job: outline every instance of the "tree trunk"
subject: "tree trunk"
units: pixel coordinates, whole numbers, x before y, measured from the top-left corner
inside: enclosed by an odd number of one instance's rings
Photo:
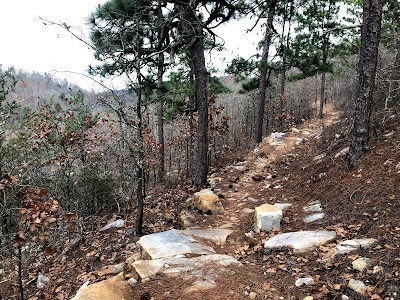
[[[361,41],[359,62],[358,69],[358,85],[352,137],[349,152],[346,157],[345,162],[345,166],[349,169],[353,167],[357,159],[365,152],[369,150],[368,144],[369,140],[370,117],[374,87],[374,83],[376,72],[376,68],[378,56],[378,50],[381,26],[382,8],[382,0],[364,0],[363,5],[363,22],[361,30]]]
[[[138,121],[137,122],[137,129],[138,149],[138,153],[136,165],[136,190],[137,210],[136,231],[138,235],[142,235],[143,219],[143,210],[145,194],[145,183],[144,179],[145,161],[144,145],[143,136],[142,110],[141,101],[141,83],[139,78],[139,87],[137,90],[137,98],[136,113]],[[140,74],[140,71],[137,71],[137,74]]]
[[[272,30],[273,22],[277,0],[268,0],[268,8],[267,27],[265,32],[262,56],[259,69],[260,69],[260,76],[258,98],[258,106],[256,119],[255,138],[257,143],[260,143],[262,141],[264,113],[265,109],[265,99],[267,83],[268,57],[272,34]]]
[[[321,75],[321,95],[319,111],[319,119],[323,119],[323,114],[325,99],[325,87],[326,77],[326,73],[324,70]]]
[[[196,171],[195,184],[200,186],[205,184],[207,182],[208,166],[207,160],[208,146],[208,117],[207,84],[207,73],[205,64],[204,47],[204,39],[202,29],[199,28],[195,40],[190,49],[192,62],[194,67],[195,79],[196,86],[195,90],[196,96],[196,100],[198,107],[198,118],[197,137],[196,160]]]
[[[164,73],[164,56],[162,53],[159,55],[158,68],[157,76],[158,106],[158,162],[159,166],[158,171],[158,181],[162,183],[164,179],[165,167],[165,153],[164,130],[164,121],[163,117],[164,111],[164,105],[163,94],[161,89],[163,73]]]

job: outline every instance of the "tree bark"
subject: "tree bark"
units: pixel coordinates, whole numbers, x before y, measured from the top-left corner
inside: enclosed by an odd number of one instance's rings
[[[202,30],[201,28],[197,30],[197,36],[190,50],[191,53],[195,76],[195,88],[196,100],[198,107],[197,145],[196,152],[196,169],[195,184],[199,186],[203,185],[207,182],[208,166],[208,161],[207,157],[208,151],[208,111],[207,78],[207,73],[205,64],[204,47],[204,39]]]
[[[164,111],[164,105],[163,94],[161,89],[163,73],[164,73],[164,56],[162,53],[159,55],[158,68],[157,76],[158,104],[158,161],[159,166],[158,171],[158,181],[162,183],[164,179],[165,167],[165,157],[164,126],[164,117],[163,119]]]
[[[183,17],[180,23],[180,29],[184,38],[187,40],[189,47],[195,82],[195,100],[198,111],[197,138],[196,153],[196,172],[194,180],[195,185],[202,186],[207,182],[208,166],[208,101],[207,78],[207,73],[204,52],[204,35],[201,22],[196,15],[196,11],[191,6],[180,6],[179,10]]]
[[[267,26],[265,33],[264,39],[263,50],[259,69],[260,71],[260,76],[258,98],[258,106],[256,119],[255,138],[257,143],[260,143],[262,141],[263,127],[264,116],[265,106],[265,99],[267,83],[268,57],[272,34],[272,30],[273,22],[277,0],[267,0],[268,5],[268,9]]]
[[[354,114],[354,120],[352,136],[349,152],[346,157],[345,162],[345,166],[350,170],[365,151],[369,151],[369,136],[370,118],[376,71],[376,67],[378,58],[378,50],[381,27],[382,9],[382,0],[364,0],[363,5],[363,22],[361,30],[361,41],[359,62],[358,69],[358,86],[356,100],[356,106]]]

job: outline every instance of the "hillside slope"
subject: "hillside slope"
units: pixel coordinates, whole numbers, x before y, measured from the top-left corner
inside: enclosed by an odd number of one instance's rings
[[[157,232],[173,228],[180,229],[188,227],[205,228],[229,228],[233,230],[225,245],[214,246],[218,254],[228,254],[238,259],[243,265],[232,269],[235,274],[217,278],[217,288],[185,294],[184,289],[192,283],[176,278],[166,278],[161,276],[139,283],[132,288],[132,299],[302,299],[341,299],[342,294],[354,299],[398,299],[400,292],[400,221],[399,217],[400,205],[400,123],[397,115],[393,115],[371,143],[371,151],[361,159],[354,170],[348,171],[343,168],[343,153],[339,154],[349,143],[349,121],[340,117],[339,113],[329,106],[324,121],[313,119],[286,133],[280,138],[267,137],[245,160],[215,171],[210,177],[210,186],[220,198],[225,209],[224,213],[212,214],[203,214],[194,209],[190,201],[185,201],[195,190],[191,187],[180,186],[164,191],[154,191],[146,201],[145,226],[147,233]],[[107,220],[93,217],[92,228],[83,228],[83,239],[73,241],[75,235],[71,233],[71,247],[67,244],[63,255],[56,255],[46,261],[40,259],[26,263],[33,277],[38,268],[51,279],[41,297],[33,284],[26,286],[31,299],[70,299],[82,284],[88,280],[96,282],[112,276],[104,270],[104,266],[122,263],[138,250],[134,243],[138,240],[129,229],[134,224],[134,220],[127,220],[126,227],[103,232],[97,231],[101,226],[116,219],[115,215]],[[284,248],[264,251],[264,242],[277,234],[300,230],[328,230],[337,232],[335,239],[306,253],[295,253],[292,249]],[[283,214],[281,231],[255,233],[252,209],[265,203],[288,203],[293,204]],[[376,239],[372,247],[332,257],[333,248],[342,240],[369,238]],[[305,224],[304,219],[308,214],[303,208],[315,201],[319,202],[325,217],[316,221]],[[346,287],[351,279],[363,281],[368,288],[363,296]],[[353,261],[361,257],[371,259],[371,264],[361,273],[352,267]],[[304,277],[313,277],[314,284],[299,287],[295,285],[296,280]],[[0,281],[0,286],[4,299],[14,299],[5,292],[5,283]]]

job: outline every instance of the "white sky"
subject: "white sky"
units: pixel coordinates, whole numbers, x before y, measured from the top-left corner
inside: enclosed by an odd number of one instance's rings
[[[57,26],[45,26],[38,16],[57,22],[66,22],[69,26],[78,27],[87,35],[88,31],[85,20],[98,5],[105,2],[104,0],[16,0],[12,1],[0,0],[0,28],[1,32],[0,63],[4,69],[11,66],[28,71],[46,72],[61,71],[68,71],[80,73],[86,73],[89,64],[97,64],[93,56],[93,51],[84,44],[70,36],[68,32]],[[233,57],[239,54],[245,57],[255,54],[256,42],[262,38],[256,32],[244,35],[245,30],[251,27],[251,21],[232,22],[219,28],[216,32],[226,40],[227,51],[218,57],[212,55],[215,66],[223,70]],[[62,79],[66,78],[69,82],[74,83],[84,88],[97,90],[99,86],[89,79],[82,76],[59,72],[56,76]],[[122,88],[122,83],[117,81],[116,85]],[[210,55],[207,55],[207,61],[211,59]]]

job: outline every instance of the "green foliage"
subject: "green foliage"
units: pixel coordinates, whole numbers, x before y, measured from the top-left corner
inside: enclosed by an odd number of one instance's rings
[[[258,77],[254,77],[250,79],[242,84],[242,88],[240,92],[243,93],[248,92],[253,90],[258,89],[259,85],[259,79]]]
[[[224,86],[218,77],[214,76],[209,76],[209,84],[210,94],[217,94],[226,93],[230,93],[231,91],[228,87]]]
[[[302,9],[297,11],[297,25],[296,30],[297,34],[291,44],[291,47],[281,50],[288,54],[289,60],[289,64],[295,66],[301,71],[301,75],[292,76],[292,78],[302,78],[312,76],[320,72],[332,72],[332,64],[326,59],[324,62],[324,56],[328,57],[332,57],[338,54],[338,49],[346,49],[346,47],[341,45],[343,36],[345,32],[339,29],[341,25],[338,19],[338,15],[341,1],[333,0],[325,1],[317,0],[311,1],[301,1],[300,5]]]
[[[232,61],[230,65],[226,68],[225,72],[229,74],[236,75],[237,77],[244,78],[249,77],[257,68],[257,63],[253,60],[252,59],[248,60],[242,57],[237,57],[232,60]]]

